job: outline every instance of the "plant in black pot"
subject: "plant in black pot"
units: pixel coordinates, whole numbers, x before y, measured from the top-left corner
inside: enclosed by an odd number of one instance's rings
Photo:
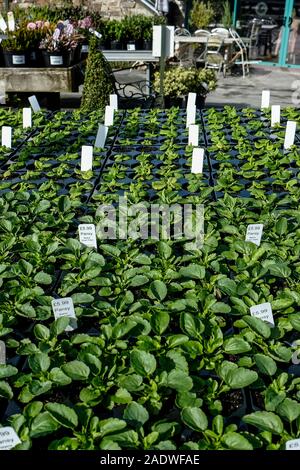
[[[127,50],[134,50],[142,48],[142,35],[144,24],[144,17],[141,15],[134,15],[132,16],[126,16],[123,21],[122,20],[123,25],[125,44]]]
[[[84,18],[77,21],[76,28],[77,32],[82,36],[82,41],[79,49],[80,51],[80,59],[86,59],[89,51],[89,42],[91,31],[94,27],[93,20],[91,16],[87,16]]]
[[[42,40],[40,44],[40,48],[43,52],[44,64],[47,67],[67,67],[73,64],[74,62],[76,50],[81,44],[83,40],[83,36],[75,31],[74,26],[67,22],[59,22],[53,34],[48,34],[47,37]]]
[[[23,24],[15,31],[8,32],[7,38],[2,41],[2,46],[4,57],[6,67],[26,67],[36,65],[32,63],[33,56],[33,52],[36,51],[41,40],[48,33],[48,26],[41,28],[28,28],[27,24]]]
[[[207,95],[217,87],[217,78],[215,72],[210,69],[198,69],[194,67],[188,68],[177,66],[173,66],[165,71],[164,78],[164,88],[165,106],[168,107],[174,106],[185,107],[187,98],[189,92],[193,92],[197,93],[197,99],[196,104],[198,108],[204,107],[205,100]],[[160,73],[156,71],[154,79],[154,89],[158,94],[160,91]]]

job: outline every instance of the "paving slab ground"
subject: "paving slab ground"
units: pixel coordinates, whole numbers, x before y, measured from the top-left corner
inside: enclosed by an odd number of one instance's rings
[[[220,75],[217,89],[208,96],[206,102],[207,106],[213,106],[226,104],[251,106],[256,108],[261,106],[261,91],[267,89],[271,91],[271,104],[279,104],[283,106],[291,106],[300,107],[300,69],[293,69],[274,67],[251,66],[250,74],[244,78],[240,75],[228,75],[224,78]]]
[[[230,73],[224,78],[220,73],[217,90],[208,95],[206,102],[206,106],[221,106],[226,104],[260,107],[261,101],[261,91],[268,88],[271,92],[271,103],[286,106],[300,107],[300,69],[294,69],[274,67],[252,66],[251,65],[250,74],[244,78],[239,74],[231,75]],[[115,73],[119,82],[124,83],[137,81],[145,79],[145,71],[133,70],[122,71]],[[81,93],[62,94],[62,108],[68,109],[79,106]]]

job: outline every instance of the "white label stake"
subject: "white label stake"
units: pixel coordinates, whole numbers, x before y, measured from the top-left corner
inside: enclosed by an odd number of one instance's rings
[[[273,127],[275,124],[280,123],[280,117],[281,109],[280,105],[273,105],[271,108],[271,126]]]
[[[93,247],[97,249],[96,231],[95,226],[94,224],[80,224],[79,227],[79,239],[81,243],[89,247]]]
[[[95,148],[101,148],[101,149],[105,147],[106,140],[108,132],[108,127],[101,124],[100,124],[98,128],[98,130],[95,143]]]
[[[261,105],[261,109],[268,108],[270,107],[270,90],[263,90],[262,92]]]
[[[66,298],[56,299],[52,300],[52,308],[54,315],[55,319],[58,319],[62,317],[67,317],[71,319],[70,324],[66,327],[65,331],[72,331],[77,328],[77,319],[75,313],[72,297],[67,297]]]
[[[10,149],[11,149],[12,145],[12,128],[8,126],[3,126],[2,129],[2,146],[4,146]]]
[[[5,344],[1,339],[0,344],[0,364],[6,364],[6,348]]]
[[[32,127],[32,109],[30,108],[23,108],[23,128],[25,128]]]
[[[197,147],[199,144],[199,125],[198,125],[193,124],[189,126],[189,131],[188,144]]]
[[[265,322],[270,324],[273,328],[275,326],[274,321],[271,305],[268,301],[267,303],[263,303],[255,306],[250,307],[250,315],[260,319]]]
[[[8,21],[8,27],[9,31],[15,31],[15,21],[13,12],[9,12],[7,13]]]
[[[253,243],[259,246],[261,242],[261,239],[263,231],[263,224],[250,224],[249,226],[248,224],[247,231],[245,241],[248,241]]]
[[[32,96],[28,98],[28,99],[31,106],[34,112],[39,112],[41,109],[37,99],[35,95]]]
[[[81,171],[87,171],[92,170],[93,160],[93,147],[91,146],[82,146],[81,157]]]
[[[290,149],[290,148],[294,143],[296,130],[297,124],[295,121],[289,121],[287,122],[286,131],[284,145],[284,149]]]
[[[186,125],[187,129],[190,125],[195,124],[196,116],[196,106],[194,105],[192,105],[188,107],[187,108]]]
[[[110,94],[110,103],[109,105],[116,110],[118,110],[118,98],[117,94]]]
[[[192,160],[192,167],[191,172],[194,174],[201,174],[203,171],[204,150],[205,149],[199,148],[195,148],[193,149]]]
[[[300,450],[300,439],[293,439],[295,440],[290,440],[286,442],[286,450]]]
[[[106,106],[105,109],[105,119],[104,124],[105,126],[109,126],[113,125],[114,121],[114,108],[111,106]]]
[[[7,28],[7,24],[2,15],[0,13],[0,29],[2,32],[6,32]]]
[[[11,427],[1,427],[0,430],[0,450],[10,450],[16,446],[17,445],[21,443],[21,441],[18,436],[14,429]]]
[[[191,106],[196,105],[196,101],[197,95],[198,94],[190,92],[188,95],[187,106],[188,109]]]

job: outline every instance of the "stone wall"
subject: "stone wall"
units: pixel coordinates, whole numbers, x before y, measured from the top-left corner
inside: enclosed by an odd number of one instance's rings
[[[139,14],[150,15],[154,14],[139,0],[73,0],[74,6],[84,5],[93,10],[100,12],[103,17],[118,18],[131,14]],[[25,8],[30,5],[45,5],[50,4],[58,6],[65,3],[65,2],[58,0],[54,2],[49,0],[18,0],[13,3]],[[178,6],[181,12],[183,12],[185,2],[182,0],[173,0]]]
[[[74,6],[78,6],[82,5],[86,6],[92,10],[99,11],[103,17],[119,18],[129,14],[137,14],[152,15],[151,11],[140,2],[135,0],[73,0]],[[25,8],[30,5],[41,5],[54,4],[57,6],[59,6],[65,2],[56,1],[56,2],[45,0],[19,0],[15,3]]]

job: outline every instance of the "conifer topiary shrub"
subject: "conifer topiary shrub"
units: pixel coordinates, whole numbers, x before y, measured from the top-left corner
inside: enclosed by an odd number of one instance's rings
[[[109,101],[109,95],[115,91],[114,83],[115,83],[112,71],[110,66],[103,54],[98,48],[98,42],[96,37],[92,37],[90,41],[89,52],[87,60],[81,107],[82,111],[89,112],[99,109],[104,109]]]

